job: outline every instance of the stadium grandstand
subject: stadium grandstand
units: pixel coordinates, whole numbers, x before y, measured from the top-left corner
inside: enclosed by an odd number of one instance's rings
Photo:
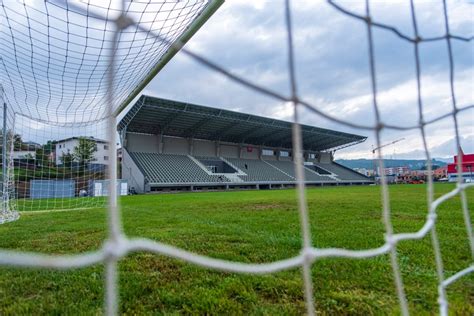
[[[131,188],[138,193],[157,191],[227,189],[260,189],[292,187],[296,182],[292,151],[292,124],[285,121],[226,110],[142,95],[119,122],[118,129],[123,146],[122,159],[122,178],[127,180]],[[302,125],[305,173],[305,181],[307,185],[336,185],[367,184],[372,183],[371,179],[333,161],[333,151],[363,142],[366,137],[306,125]]]

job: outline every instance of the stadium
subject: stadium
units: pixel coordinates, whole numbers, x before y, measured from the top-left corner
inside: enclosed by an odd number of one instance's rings
[[[0,315],[182,315],[474,315],[473,149],[472,48],[472,4],[456,2],[302,1],[146,0],[140,1],[49,1],[3,0],[0,9],[0,141],[1,145],[0,276]],[[405,166],[387,156],[404,156],[413,165]]]
[[[292,123],[253,115],[146,96],[141,96],[139,100],[132,106],[119,123],[118,128],[123,146],[122,159],[122,177],[139,193],[172,190],[183,190],[273,188],[295,187],[296,180],[291,143],[292,135]],[[364,137],[310,126],[302,125],[304,167],[307,186],[367,184],[372,183],[370,179],[333,161],[333,151],[362,142],[367,138]]]

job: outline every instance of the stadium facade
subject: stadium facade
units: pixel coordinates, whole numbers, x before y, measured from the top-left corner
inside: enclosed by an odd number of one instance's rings
[[[130,187],[139,193],[158,191],[186,190],[270,188],[293,187],[296,181],[292,151],[292,124],[285,121],[221,109],[142,95],[119,122],[118,127],[123,147],[122,152],[122,178],[127,180]],[[333,161],[333,151],[365,141],[366,137],[306,125],[302,125],[305,180],[307,185],[335,185],[366,184],[373,183],[369,178]]]
[[[465,154],[461,148],[460,151],[461,156],[460,158],[455,154],[453,163],[448,164],[447,168],[447,172],[448,178],[450,182],[454,182],[458,181],[458,160],[461,159],[461,170],[460,175],[462,178],[462,182],[474,182],[474,154]]]

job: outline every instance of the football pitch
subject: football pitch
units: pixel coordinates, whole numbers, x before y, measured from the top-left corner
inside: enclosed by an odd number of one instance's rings
[[[122,198],[122,222],[126,236],[150,238],[206,256],[249,263],[264,263],[296,256],[302,247],[295,190],[257,191],[211,192],[128,196]],[[130,254],[120,261],[120,311],[127,314],[305,314],[301,271],[297,269],[261,276],[216,272],[177,260],[144,252]],[[101,314],[104,300],[104,269],[101,264],[91,267],[64,271],[0,267],[0,314]],[[389,255],[366,259],[323,259],[315,262],[312,269],[314,295],[317,311],[326,314],[399,314],[399,309]],[[384,228],[381,208],[380,187],[371,186],[311,188],[307,190],[313,245],[318,248],[339,247],[350,249],[365,249],[377,247],[384,243]],[[56,254],[75,254],[99,249],[107,234],[105,208],[66,211],[22,212],[20,220],[0,226],[0,248]],[[437,280],[433,248],[429,235],[421,240],[400,242],[397,251],[410,310],[414,314],[432,314],[438,312],[437,295]],[[472,262],[460,200],[457,196],[439,205],[436,229],[440,240],[446,278],[473,263]],[[418,231],[427,219],[426,185],[397,185],[389,187],[394,233]],[[474,276],[470,274],[451,285],[447,291],[452,314],[474,315]],[[435,189],[436,198],[455,188],[450,184],[436,184]],[[474,218],[474,188],[466,190],[471,218]]]

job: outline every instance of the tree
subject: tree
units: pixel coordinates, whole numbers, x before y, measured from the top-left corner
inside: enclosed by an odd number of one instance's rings
[[[7,139],[7,148],[10,148],[11,144],[12,140],[13,142],[15,152],[16,151],[23,150],[24,144],[22,138],[20,134],[15,134],[10,130],[8,130],[6,135]],[[0,140],[3,145],[3,132],[0,128]],[[4,149],[0,146],[0,152]]]
[[[17,134],[14,134],[13,137],[14,150],[24,150],[25,148],[25,146],[22,139],[21,135]]]
[[[73,161],[74,161],[74,155],[69,152],[65,153],[63,153],[60,157],[60,159],[63,165],[67,167],[69,167],[71,166]]]
[[[88,138],[82,137],[80,137],[78,146],[74,147],[74,151],[73,154],[74,160],[78,162],[81,167],[83,167],[88,163],[93,160],[94,156],[94,154],[97,150],[96,142],[95,141]]]
[[[34,166],[35,162],[35,158],[31,153],[27,153],[24,157],[23,159],[26,160],[27,165],[30,166]]]
[[[43,148],[39,148],[35,150],[36,164],[38,166],[45,166],[49,165],[49,157],[48,155]]]
[[[54,152],[55,150],[55,145],[56,141],[54,141],[48,140],[46,144],[43,145],[43,149],[45,153],[46,154],[48,155]]]
[[[35,152],[36,152],[36,162],[37,166],[50,166],[52,161],[51,160],[51,156],[53,152],[54,154],[55,145],[54,141],[48,140],[46,144],[42,145],[41,148],[37,148]],[[65,158],[68,159],[70,158]]]

